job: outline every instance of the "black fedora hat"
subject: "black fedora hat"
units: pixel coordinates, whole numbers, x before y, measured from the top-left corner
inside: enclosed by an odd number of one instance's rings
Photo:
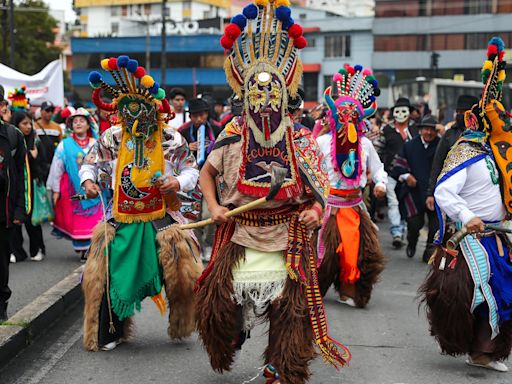
[[[200,98],[195,98],[197,99],[192,99],[189,101],[189,105],[188,112],[191,114],[202,112],[206,112],[210,111],[210,106],[204,99]]]
[[[469,95],[460,95],[457,99],[456,106],[456,110],[461,111],[463,111],[470,110],[473,106],[474,105],[479,103],[479,99],[477,97]]]
[[[434,116],[430,115],[425,115],[417,125],[418,128],[420,129],[426,127],[435,129],[438,123],[437,119]]]
[[[397,107],[404,107],[404,106],[408,107],[410,112],[411,112],[417,109],[412,105],[411,104],[409,99],[404,97],[399,97],[396,102],[394,106],[391,109],[391,114],[393,114],[394,109]]]

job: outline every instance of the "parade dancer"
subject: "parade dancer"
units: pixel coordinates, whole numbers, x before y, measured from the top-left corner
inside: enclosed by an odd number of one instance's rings
[[[85,298],[84,319],[84,348],[90,351],[111,350],[122,340],[130,336],[132,317],[145,297],[152,297],[162,313],[166,307],[161,295],[163,285],[169,305],[169,321],[168,334],[173,340],[189,336],[195,328],[193,287],[202,270],[198,247],[190,232],[181,231],[172,224],[186,222],[179,212],[179,201],[175,192],[192,190],[197,183],[198,173],[195,161],[181,135],[165,123],[174,116],[163,91],[136,61],[124,56],[102,60],[101,67],[110,72],[118,87],[109,86],[98,72],[91,72],[89,79],[93,88],[93,101],[100,108],[117,114],[119,124],[106,130],[88,154],[79,176],[89,198],[114,190],[112,200],[105,222],[100,223],[95,229],[83,278],[83,289]],[[103,102],[100,97],[101,88],[111,95],[112,103]]]
[[[305,129],[294,130],[294,124],[288,112],[288,94],[295,97],[302,77],[302,66],[298,51],[307,45],[301,27],[293,22],[288,0],[264,1],[260,0],[245,7],[242,14],[235,16],[225,31],[220,43],[229,52],[225,64],[227,79],[234,92],[245,102],[242,116],[234,118],[220,135],[201,172],[200,184],[213,219],[218,225],[210,263],[198,283],[197,310],[197,326],[200,337],[209,355],[212,368],[218,372],[229,371],[234,361],[235,351],[239,350],[257,320],[268,320],[270,324],[268,345],[264,354],[266,366],[264,375],[267,383],[302,384],[310,378],[309,362],[315,357],[315,343],[325,361],[335,366],[343,366],[350,358],[349,350],[328,336],[322,298],[318,284],[315,254],[310,236],[319,223],[329,186],[322,162],[322,155],[315,141]],[[265,201],[263,205],[227,221],[225,214],[232,208],[244,206],[261,198]],[[284,183],[271,201],[264,198],[272,191],[271,174],[277,170],[285,173]]]
[[[439,237],[436,241],[438,247],[431,260],[432,268],[420,291],[426,307],[431,333],[437,340],[443,353],[452,355],[469,354],[466,364],[492,369],[503,372],[509,370],[503,362],[510,354],[512,341],[512,267],[509,254],[510,242],[503,232],[510,223],[504,219],[512,212],[512,188],[509,156],[512,138],[511,131],[510,115],[501,103],[503,83],[505,79],[504,44],[500,38],[495,37],[490,42],[487,61],[483,64],[482,75],[485,85],[480,102],[465,113],[466,131],[448,155],[434,192],[440,225]],[[454,221],[447,226],[447,218]]]
[[[330,128],[328,133],[317,138],[318,144],[325,157],[330,183],[330,194],[318,238],[318,258],[320,285],[323,296],[332,283],[339,294],[338,301],[350,306],[365,307],[370,299],[372,289],[384,267],[384,259],[380,249],[377,231],[366,210],[363,200],[363,190],[367,183],[368,170],[375,184],[374,193],[376,197],[384,197],[386,193],[387,174],[371,141],[364,136],[366,126],[363,120],[374,114],[377,108],[376,98],[380,93],[377,82],[370,70],[366,69],[359,65],[352,67],[347,64],[333,77],[334,87],[326,90],[325,99],[329,109],[328,116]],[[337,94],[335,101],[333,93]]]

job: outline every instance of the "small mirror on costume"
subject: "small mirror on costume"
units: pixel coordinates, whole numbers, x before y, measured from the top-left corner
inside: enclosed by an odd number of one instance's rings
[[[271,75],[269,73],[265,72],[262,72],[258,74],[258,82],[261,84],[267,84],[269,83],[271,79]]]

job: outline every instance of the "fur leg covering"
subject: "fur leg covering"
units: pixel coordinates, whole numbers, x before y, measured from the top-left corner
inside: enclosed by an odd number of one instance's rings
[[[303,384],[307,382],[311,374],[309,367],[309,363],[315,356],[314,338],[308,313],[307,300],[302,287],[299,283],[287,279],[283,294],[271,304],[267,315],[270,321],[269,336],[269,344],[264,353],[265,363],[273,365],[279,374],[280,382],[284,384]],[[303,258],[302,265],[309,276],[309,267],[307,259]]]
[[[340,289],[339,272],[340,272],[339,257],[336,251],[341,240],[338,232],[335,215],[331,215],[328,220],[323,235],[324,239],[325,251],[324,258],[318,270],[319,284],[322,296],[325,296],[330,286],[334,283],[334,287],[338,293]]]
[[[99,312],[105,289],[107,277],[106,262],[104,252],[106,245],[112,241],[115,235],[115,230],[109,223],[99,223],[94,229],[88,256],[83,275],[83,279],[82,288],[84,296],[84,333],[83,344],[86,351],[98,351]]]
[[[512,344],[512,320],[500,324],[500,332],[494,341],[495,343],[495,348],[493,353],[489,355],[493,360],[504,360],[508,358],[511,352]]]
[[[132,339],[135,333],[135,327],[133,319],[133,317],[128,317],[123,320],[123,335],[122,340],[124,341],[128,341]]]
[[[421,304],[425,304],[427,318],[429,322],[431,335],[437,340],[443,353],[453,356],[470,353],[474,331],[474,318],[471,312],[471,305],[473,297],[474,285],[466,262],[460,253],[453,269],[448,267],[453,257],[445,253],[442,247],[437,247],[434,256],[434,261],[424,282],[418,291],[421,300]],[[446,257],[445,268],[441,271],[439,267],[443,256]],[[510,329],[508,335],[509,352],[510,350]]]
[[[354,300],[358,307],[364,308],[370,300],[373,287],[377,282],[385,264],[385,259],[382,253],[377,232],[368,214],[359,208],[355,208],[358,212],[360,216],[360,254],[358,266],[360,271],[360,277],[356,283],[356,293]]]
[[[201,274],[203,269],[199,254],[199,249],[187,232],[182,231],[177,228],[172,227],[162,231],[157,234],[157,240],[160,246],[159,258],[163,271],[166,292],[169,308],[169,319],[168,334],[171,339],[181,339],[190,336],[195,329],[195,302],[194,287],[197,280]]]
[[[233,361],[236,345],[232,342],[237,339],[241,331],[241,327],[238,320],[238,307],[232,298],[234,292],[232,268],[239,262],[245,258],[245,251],[244,247],[230,242],[219,251],[212,269],[206,278],[197,294],[197,305],[196,309],[197,327],[202,342],[210,358],[210,362],[213,369],[218,372],[229,371]]]

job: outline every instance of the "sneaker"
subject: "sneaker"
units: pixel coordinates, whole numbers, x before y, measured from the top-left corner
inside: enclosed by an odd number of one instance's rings
[[[10,263],[16,263],[17,261],[16,257],[15,255],[11,253],[10,258]]]
[[[86,251],[82,251],[81,254],[80,262],[83,263],[85,263],[87,260],[87,253]]]
[[[45,255],[44,254],[40,248],[38,252],[35,256],[31,257],[30,256],[30,260],[35,261],[41,261],[43,260]]]
[[[484,368],[494,370],[500,372],[508,372],[508,368],[503,362],[497,361],[492,360],[486,363],[484,362],[479,362],[478,360],[474,360],[470,357],[467,357],[469,358],[465,361],[467,365]]]
[[[395,249],[398,249],[402,247],[403,246],[402,237],[400,236],[393,236],[393,239],[392,244]]]
[[[410,258],[414,257],[416,250],[416,245],[409,242],[406,248],[406,254],[408,258]]]
[[[111,351],[115,349],[120,343],[121,345],[121,340],[115,340],[101,347],[101,350],[104,351]]]
[[[349,297],[347,298],[338,298],[336,301],[339,303],[347,305],[351,307],[356,307],[355,301],[351,298]]]

